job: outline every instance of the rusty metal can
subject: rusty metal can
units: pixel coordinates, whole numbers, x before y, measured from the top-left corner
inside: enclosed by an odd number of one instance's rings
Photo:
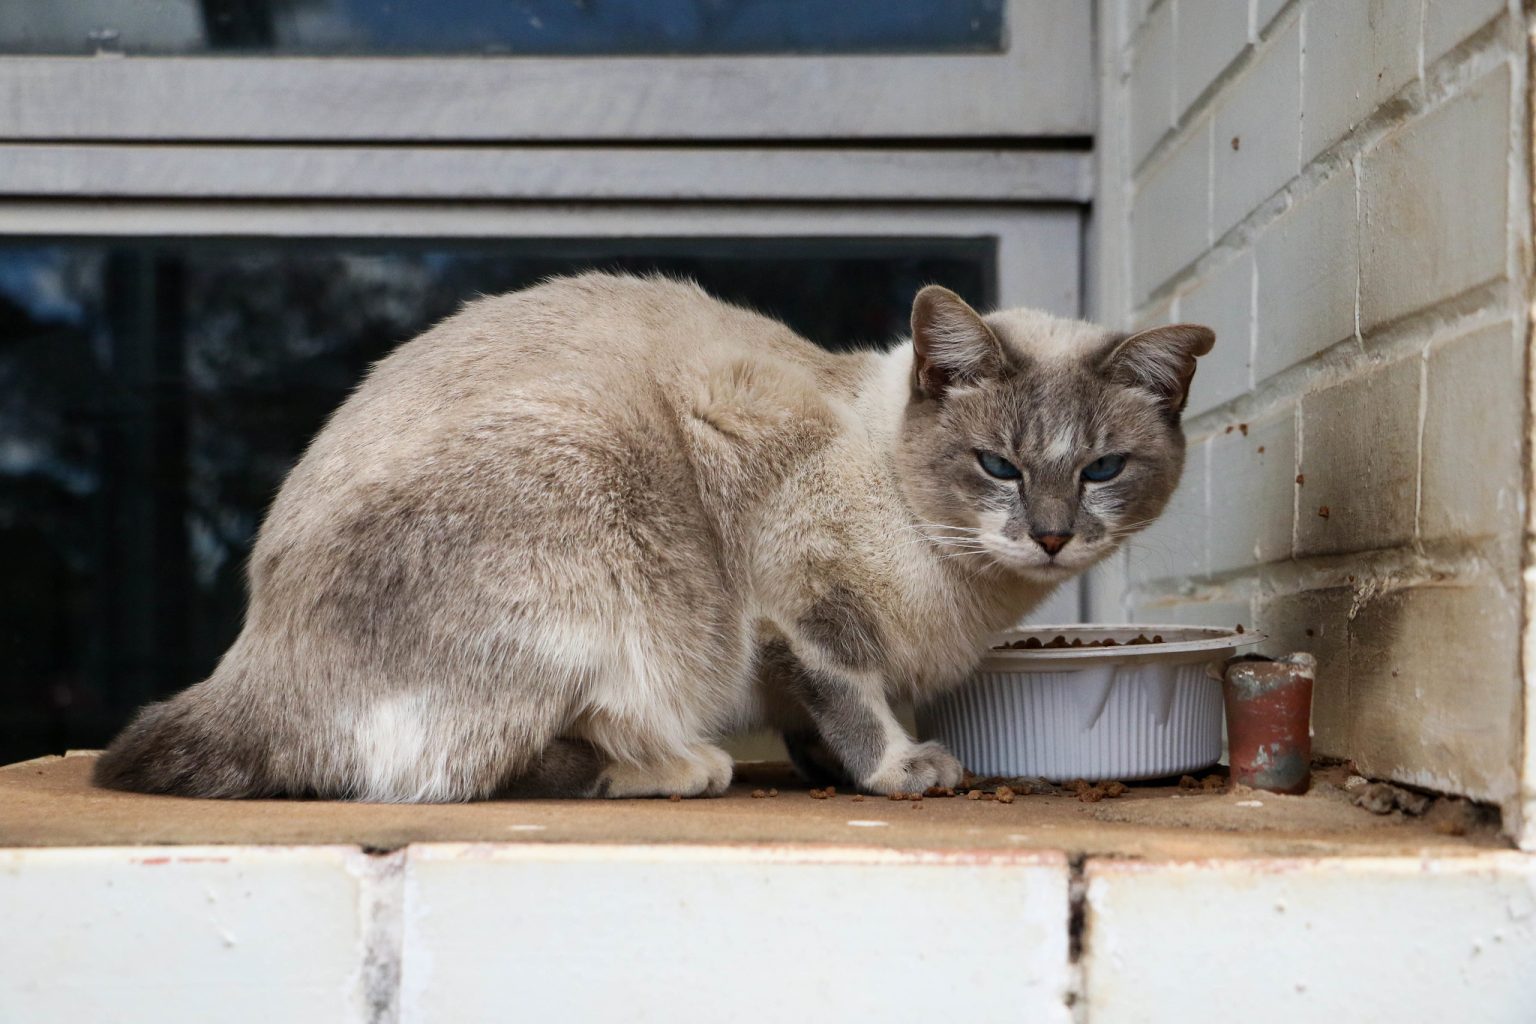
[[[1223,687],[1232,783],[1278,793],[1301,794],[1310,787],[1311,751],[1310,709],[1317,662],[1312,655],[1301,651],[1272,661],[1235,659],[1227,663]]]

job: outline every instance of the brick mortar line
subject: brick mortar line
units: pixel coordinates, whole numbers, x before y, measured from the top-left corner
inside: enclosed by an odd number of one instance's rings
[[[1181,136],[1192,137],[1191,129],[1211,112],[1226,86],[1242,76],[1250,66],[1258,61],[1278,34],[1300,17],[1298,4],[1292,4],[1276,15],[1264,37],[1256,42],[1251,33],[1237,53],[1184,109],[1147,152],[1130,170],[1133,181],[1163,162],[1170,151],[1178,146]],[[1176,74],[1177,21],[1171,27],[1170,74]],[[1130,64],[1122,83],[1128,89]],[[1140,45],[1140,39],[1136,38],[1126,52]],[[1142,27],[1151,22],[1152,14],[1150,9]],[[1176,82],[1170,82],[1170,92],[1174,91]]]
[[[1267,227],[1348,166],[1356,156],[1374,148],[1384,137],[1426,116],[1462,95],[1465,88],[1501,66],[1515,64],[1515,50],[1505,38],[1507,15],[1500,15],[1451,49],[1431,66],[1424,78],[1413,80],[1360,121],[1354,129],[1323,151],[1287,183],[1213,241],[1205,251],[1157,285],[1132,309],[1132,319],[1141,317],[1189,283],[1206,276],[1249,247]],[[1142,173],[1149,165],[1145,163],[1132,174],[1132,205],[1149,173]],[[1192,131],[1184,139],[1194,140]],[[1214,178],[1208,188],[1215,189]]]
[[[1262,30],[1256,25],[1257,9],[1250,3],[1248,36],[1243,47],[1188,106],[1183,114],[1202,109],[1212,101],[1211,93],[1241,73],[1239,66],[1252,58],[1254,53],[1268,43],[1288,25],[1293,11],[1299,7],[1299,0],[1286,0]],[[1117,61],[1117,84],[1123,86],[1129,79],[1131,65],[1136,51],[1140,49],[1149,24],[1157,10],[1173,0],[1153,0],[1139,23],[1129,27],[1129,35],[1120,44],[1115,56]],[[1181,121],[1167,128],[1164,134],[1133,170],[1138,170],[1152,159],[1168,136],[1176,134],[1185,128],[1190,118],[1181,115]],[[1420,45],[1422,51],[1422,27]]]
[[[1504,826],[1524,850],[1536,850],[1536,724],[1536,606],[1536,581],[1531,574],[1536,563],[1536,501],[1531,500],[1536,484],[1536,454],[1532,441],[1536,428],[1536,363],[1530,355],[1530,341],[1536,328],[1536,309],[1527,304],[1520,342],[1527,363],[1524,368],[1526,397],[1522,426],[1522,493],[1525,540],[1521,550],[1520,641],[1518,656],[1523,723],[1518,742],[1516,758],[1519,797],[1506,812]],[[1510,247],[1510,272],[1526,280],[1533,261],[1532,242],[1536,232],[1536,203],[1532,202],[1533,187],[1533,117],[1536,113],[1536,5],[1527,0],[1517,5],[1524,16],[1525,42],[1520,58],[1525,63],[1514,85],[1514,121],[1525,129],[1511,155],[1511,194],[1520,204],[1509,207],[1519,230]],[[1528,286],[1520,298],[1529,301]]]
[[[1501,571],[1509,568],[1499,556],[1498,546],[1511,540],[1511,536],[1435,541],[1393,548],[1310,556],[1229,571],[1202,578],[1178,577],[1127,583],[1126,598],[1135,603],[1200,603],[1220,601],[1264,599],[1330,589],[1350,589],[1367,600],[1385,593],[1426,585],[1455,586],[1470,577],[1494,581],[1503,590],[1511,590],[1516,581],[1505,579]]]
[[[1122,80],[1129,77],[1129,59],[1140,46],[1148,26],[1158,11],[1164,7],[1171,7],[1173,0],[1151,0],[1139,23],[1133,26],[1128,26],[1128,35],[1122,42],[1117,56],[1125,70]]]
[[[378,854],[359,848],[355,875],[359,882],[361,949],[360,983],[363,1019],[368,1024],[398,1024],[401,1015],[400,996],[403,964],[404,886],[408,848],[401,848]]]
[[[1441,342],[1461,337],[1479,329],[1519,319],[1524,308],[1514,297],[1508,281],[1499,278],[1369,331],[1363,339],[1354,335],[1343,338],[1314,355],[1256,384],[1251,390],[1189,418],[1183,426],[1190,444],[1199,444],[1223,433],[1233,421],[1260,421],[1299,404],[1305,397],[1362,377],[1399,360],[1434,350]]]

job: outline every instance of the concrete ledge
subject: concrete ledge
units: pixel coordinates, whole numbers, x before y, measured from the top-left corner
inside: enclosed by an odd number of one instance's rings
[[[1067,1021],[1069,866],[1060,853],[979,855],[861,848],[558,846],[454,844],[410,847],[406,872],[402,1009],[405,1021],[451,1022],[499,1020],[510,1006],[526,1019],[684,1022],[818,1020],[923,1022],[941,1019]]]
[[[1254,860],[1145,864],[1093,859],[1086,866],[1085,988],[1095,1024],[1131,1021],[1230,1022],[1237,1007],[1245,1024],[1293,1024],[1298,1021],[1430,1021],[1529,1022],[1536,1001],[1536,858],[1516,853],[1489,853],[1467,860],[1398,858]]]
[[[1022,796],[1012,803],[930,798],[917,804],[844,794],[820,801],[782,765],[739,765],[737,784],[722,798],[678,801],[499,801],[446,805],[394,805],[282,800],[222,801],[153,796],[96,789],[88,781],[95,754],[77,753],[0,768],[0,847],[195,844],[352,845],[375,851],[396,850],[416,842],[571,843],[610,845],[723,845],[841,847],[967,852],[1034,850],[1171,860],[1205,857],[1354,856],[1398,854],[1453,857],[1509,846],[1490,825],[1455,837],[1438,832],[1423,819],[1373,815],[1357,808],[1338,786],[1345,776],[1341,768],[1320,772],[1313,793],[1306,797],[1182,791],[1171,785],[1135,785],[1121,798],[1085,804],[1069,796]],[[755,799],[754,788],[777,789],[777,798]]]
[[[1527,1020],[1536,996],[1536,858],[1509,850],[1489,825],[1464,836],[1440,835],[1418,820],[1370,815],[1340,798],[1327,771],[1308,798],[1194,792],[1150,785],[1092,804],[1052,794],[999,801],[814,798],[771,768],[719,800],[493,802],[450,807],[404,807],[293,801],[205,801],[100,792],[85,784],[92,757],[80,755],[0,768],[0,882],[0,1020],[473,1022],[509,1019],[703,1021],[1010,1019],[1041,1021],[1227,1020],[1236,1005],[1252,1020]],[[749,786],[776,777],[781,796],[753,798]]]
[[[235,1022],[364,1021],[365,1014],[365,885],[368,857],[352,847],[318,846],[301,848],[216,846],[163,848],[126,847],[0,850],[0,903],[4,916],[0,944],[0,1020],[15,1022],[81,1020],[124,1022],[207,1021]]]

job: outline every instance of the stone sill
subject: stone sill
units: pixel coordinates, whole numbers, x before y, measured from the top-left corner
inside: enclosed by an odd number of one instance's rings
[[[1217,857],[1362,856],[1450,857],[1509,847],[1492,826],[1474,826],[1466,836],[1444,835],[1426,819],[1373,815],[1353,806],[1340,790],[1343,769],[1320,769],[1312,794],[1300,798],[1261,793],[1188,793],[1174,787],[1133,785],[1123,797],[1085,804],[1069,796],[1020,796],[1012,804],[933,797],[917,803],[843,794],[820,801],[782,765],[757,763],[738,766],[737,783],[722,798],[683,800],[485,802],[441,805],[391,805],[279,800],[216,801],[150,796],[94,789],[88,782],[93,753],[75,752],[0,768],[0,847],[175,845],[354,845],[376,853],[424,842],[596,843],[610,845],[744,844],[786,846],[826,846],[943,851],[1055,851],[1069,855],[1174,860]],[[777,798],[755,799],[753,789],[777,788]]]
[[[743,784],[716,801],[532,802],[410,807],[283,801],[215,802],[100,792],[87,786],[90,754],[0,768],[0,1020],[456,1022],[505,1019],[719,1021],[846,1020],[1227,1021],[1238,1007],[1245,1020],[1528,1020],[1536,992],[1536,857],[1511,851],[1490,828],[1447,837],[1420,820],[1370,816],[1321,785],[1313,796],[1187,794],[1151,786],[1090,805],[1065,796],[1024,796],[1009,804],[932,797],[918,804],[844,795],[818,801],[776,769],[743,765]],[[751,798],[751,787],[777,784],[778,798]]]

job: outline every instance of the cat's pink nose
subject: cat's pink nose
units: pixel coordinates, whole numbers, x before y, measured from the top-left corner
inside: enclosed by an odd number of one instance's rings
[[[1032,532],[1031,536],[1047,554],[1054,557],[1073,537],[1073,533],[1054,533]]]

